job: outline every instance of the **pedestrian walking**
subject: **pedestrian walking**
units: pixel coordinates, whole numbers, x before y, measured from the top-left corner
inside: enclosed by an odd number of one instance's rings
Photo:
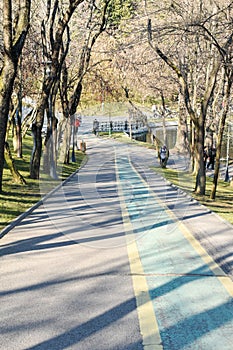
[[[208,170],[211,165],[211,169],[214,170],[214,166],[216,154],[216,149],[214,147],[210,147],[208,150],[207,156],[208,155],[206,167]]]
[[[158,157],[159,155],[160,164],[162,168],[166,168],[167,163],[169,156],[169,151],[166,145],[164,144],[160,149],[159,153]]]
[[[93,123],[93,130],[94,134],[98,136],[99,128],[99,122],[96,118]]]

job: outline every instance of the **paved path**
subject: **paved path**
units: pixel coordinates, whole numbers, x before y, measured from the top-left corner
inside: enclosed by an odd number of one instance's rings
[[[5,236],[1,239],[0,296],[0,349],[8,350],[37,349],[117,350],[158,350],[194,349],[207,350],[231,349],[233,340],[233,283],[233,227],[166,182],[149,168],[156,163],[154,151],[117,143],[111,140],[101,140],[88,133],[88,126],[83,122],[83,138],[87,144],[88,162],[83,168]]]

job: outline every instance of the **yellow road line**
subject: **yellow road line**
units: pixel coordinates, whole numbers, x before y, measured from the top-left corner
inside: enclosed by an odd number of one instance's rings
[[[118,172],[117,163],[115,162],[116,166],[117,182],[121,208],[122,212],[123,221],[126,237],[127,249],[132,278],[133,285],[137,308],[140,329],[143,341],[143,345],[145,350],[163,350],[162,342],[159,331],[158,325],[154,311],[154,307],[149,294],[149,291],[146,279],[141,262],[132,226],[126,205],[123,199],[124,198]]]
[[[184,236],[190,243],[206,264],[223,285],[229,294],[233,297],[233,283],[230,277],[228,277],[218,264],[214,260],[207,252],[202,246],[198,240],[194,237],[190,231],[176,216],[163,202],[150,188],[149,184],[144,180],[140,174],[135,168],[130,159],[129,160],[130,164],[136,173],[141,179],[141,180],[150,191],[151,195],[156,199],[172,219],[179,227]]]
[[[213,259],[202,246],[199,241],[195,239],[195,238],[187,228],[184,224],[179,221],[178,224],[180,229],[184,236],[190,243],[200,256],[207,265],[208,266],[223,285],[230,295],[233,296],[233,282],[217,264]],[[167,213],[171,216],[174,215],[174,218],[175,217],[174,213]],[[178,220],[177,217],[176,220]]]

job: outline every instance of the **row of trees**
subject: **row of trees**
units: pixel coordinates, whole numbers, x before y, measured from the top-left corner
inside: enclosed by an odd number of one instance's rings
[[[84,79],[92,66],[101,65],[101,61],[106,59],[97,58],[90,65],[91,54],[101,35],[108,29],[112,32],[116,31],[122,19],[130,16],[134,6],[132,1],[103,0],[49,0],[40,2],[4,0],[1,7],[2,28],[0,84],[0,191],[2,191],[2,180],[4,161],[4,153],[6,149],[7,124],[13,120],[14,133],[20,142],[16,142],[17,148],[21,147],[22,128],[31,125],[34,144],[31,161],[30,172],[30,177],[37,180],[40,174],[42,151],[44,146],[43,169],[56,179],[56,164],[58,155],[57,142],[60,138],[58,132],[63,133],[63,144],[61,148],[60,157],[63,162],[68,161],[70,144],[71,129],[76,111],[80,101]],[[22,125],[22,83],[27,96],[31,96],[35,105]],[[42,131],[45,115],[47,119],[47,129],[45,141],[43,146]],[[58,105],[62,115],[58,129],[58,121],[55,113]],[[13,93],[19,95],[14,109]],[[19,150],[18,155],[22,154]]]
[[[148,34],[150,46],[169,67],[175,73],[189,118],[191,127],[191,154],[195,162],[196,180],[196,193],[205,194],[206,177],[205,179],[204,146],[207,126],[217,132],[216,159],[213,188],[211,198],[215,199],[220,163],[223,132],[230,105],[231,91],[233,80],[233,63],[232,59],[233,39],[233,29],[232,16],[233,5],[232,1],[199,1],[194,3],[186,1],[172,4],[165,9],[157,8],[157,16],[161,17],[161,10],[165,15],[166,22],[161,20],[154,26],[150,14],[150,5],[155,6],[154,0],[147,4],[148,18]],[[175,45],[170,42],[171,36],[176,36],[177,39]],[[169,25],[167,22],[169,16]]]
[[[128,92],[133,84],[135,87],[135,75],[139,83],[138,92],[142,88],[148,95],[150,90],[154,95],[161,96],[161,101],[176,95],[179,112],[179,120],[177,148],[182,151],[186,147],[192,158],[192,170],[196,175],[196,184],[195,191],[200,194],[205,195],[206,175],[204,157],[204,146],[209,133],[216,135],[216,163],[211,198],[215,199],[219,173],[221,152],[224,128],[229,112],[232,107],[231,103],[233,76],[233,58],[232,54],[233,42],[233,24],[232,20],[233,10],[233,1],[213,0],[199,0],[194,2],[189,0],[159,2],[155,0],[144,0],[144,6],[140,7],[139,16],[135,16],[134,20],[129,23],[129,37],[123,39],[125,46],[125,55],[121,55],[122,71],[127,67],[127,76],[124,81],[129,85]],[[135,73],[129,76],[130,70]],[[134,33],[130,30],[134,25]]]
[[[16,9],[12,7],[12,3],[9,1],[3,1],[1,10],[3,29],[3,33],[1,45],[1,49],[0,86],[0,192],[2,189],[2,180],[4,161],[5,142],[8,119],[10,108],[11,99],[19,61],[29,28],[30,18],[30,7],[31,3],[30,0],[21,1],[16,13]],[[12,22],[14,17],[14,23]]]
[[[127,99],[131,102],[139,98],[149,99],[160,98],[163,104],[165,100],[176,100],[179,118],[177,148],[181,151],[187,150],[192,158],[193,170],[196,175],[196,193],[205,194],[206,180],[203,151],[208,130],[217,135],[217,153],[213,189],[211,197],[215,199],[219,170],[223,132],[231,104],[231,91],[233,79],[232,45],[233,31],[232,17],[233,3],[229,0],[182,0],[178,2],[150,0],[139,1],[133,0],[49,0],[42,2],[3,0],[1,16],[3,25],[2,32],[3,40],[0,45],[0,192],[2,188],[2,178],[4,147],[9,116],[14,121],[15,133],[18,137],[17,147],[20,148],[21,129],[32,123],[32,130],[34,141],[30,172],[31,177],[37,179],[40,174],[42,150],[44,150],[43,169],[56,178],[56,164],[58,155],[63,163],[68,161],[72,126],[77,108],[82,100],[83,93],[92,92],[92,98],[97,90],[100,97],[105,89],[112,98]],[[31,96],[35,105],[21,127],[21,105],[22,95]],[[42,131],[45,115],[48,125],[44,146],[42,140]],[[57,147],[61,133],[63,141],[59,151]],[[56,115],[58,109],[62,115],[58,123]],[[12,97],[14,92],[18,98],[15,103]]]

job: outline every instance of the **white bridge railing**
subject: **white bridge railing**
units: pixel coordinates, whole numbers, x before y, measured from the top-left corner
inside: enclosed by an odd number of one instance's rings
[[[148,130],[144,123],[142,122],[134,122],[130,125],[128,121],[115,121],[113,122],[110,121],[106,122],[100,122],[99,125],[98,131],[101,132],[107,132],[111,131],[116,132],[129,132],[130,128],[132,132],[145,132]]]

